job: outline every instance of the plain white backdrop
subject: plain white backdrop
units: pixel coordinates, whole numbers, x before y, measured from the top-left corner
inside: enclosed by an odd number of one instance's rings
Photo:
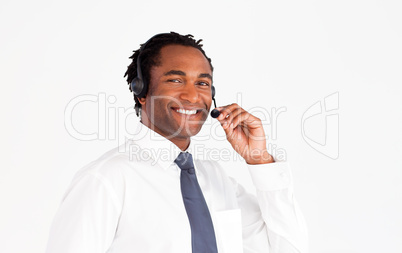
[[[311,253],[402,253],[402,134],[402,76],[402,6],[400,1],[349,0],[345,1],[92,1],[12,1],[2,0],[0,4],[1,136],[0,194],[0,251],[17,253],[28,252],[44,252],[47,240],[49,227],[64,193],[77,170],[117,145],[139,122],[132,113],[133,101],[123,76],[133,50],[156,33],[174,31],[203,39],[205,49],[215,68],[214,79],[218,106],[238,102],[247,110],[254,110],[264,121],[271,149],[291,163],[295,184],[295,194],[308,223]],[[207,148],[230,149],[213,120],[209,119],[197,140]],[[228,172],[252,191],[252,186],[247,173],[236,161],[222,161]],[[95,100],[75,104],[71,116],[65,117],[66,108],[81,97]],[[69,123],[78,133],[95,134],[94,140],[83,140],[71,133]]]

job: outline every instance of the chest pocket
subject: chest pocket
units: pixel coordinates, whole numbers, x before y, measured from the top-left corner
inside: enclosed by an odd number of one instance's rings
[[[242,232],[241,213],[240,209],[234,209],[232,210],[228,210],[216,212],[213,213],[212,216],[217,243],[219,253],[243,253]]]

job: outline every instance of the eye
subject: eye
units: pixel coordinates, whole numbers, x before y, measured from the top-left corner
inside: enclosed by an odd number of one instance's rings
[[[197,83],[199,84],[198,85],[204,86],[208,86],[211,85],[207,82],[201,81]]]
[[[181,80],[179,79],[170,79],[166,81],[176,83],[181,83]]]

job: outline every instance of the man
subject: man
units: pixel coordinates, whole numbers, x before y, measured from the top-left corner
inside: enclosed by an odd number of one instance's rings
[[[154,36],[130,57],[133,61],[126,72],[127,80],[135,97],[137,115],[141,115],[141,123],[136,135],[142,137],[126,142],[127,152],[111,151],[78,172],[68,190],[52,225],[47,251],[53,253],[70,252],[74,253],[83,252],[141,252],[203,253],[270,252],[307,252],[307,233],[303,218],[293,196],[290,170],[285,163],[275,163],[273,158],[267,151],[264,131],[260,120],[235,104],[216,108],[220,111],[219,120],[231,145],[245,160],[257,190],[257,198],[247,193],[234,181],[229,179],[217,162],[194,159],[190,154],[193,149],[191,138],[199,132],[209,113],[213,95],[212,76],[213,68],[199,41],[195,41],[191,35],[183,36],[173,32]]]

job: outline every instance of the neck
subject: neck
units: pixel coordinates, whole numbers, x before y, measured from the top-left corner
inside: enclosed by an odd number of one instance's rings
[[[173,138],[172,139],[168,139],[173,143],[177,146],[177,147],[183,151],[185,151],[189,146],[190,142],[190,138],[182,140],[177,139]]]
[[[176,136],[176,137],[167,138],[166,136],[169,136],[169,134],[167,134],[162,131],[156,127],[148,121],[143,121],[141,118],[140,122],[147,127],[157,133],[164,137],[170,141],[177,146],[180,150],[184,151],[189,147],[190,141],[190,137],[185,138]]]

